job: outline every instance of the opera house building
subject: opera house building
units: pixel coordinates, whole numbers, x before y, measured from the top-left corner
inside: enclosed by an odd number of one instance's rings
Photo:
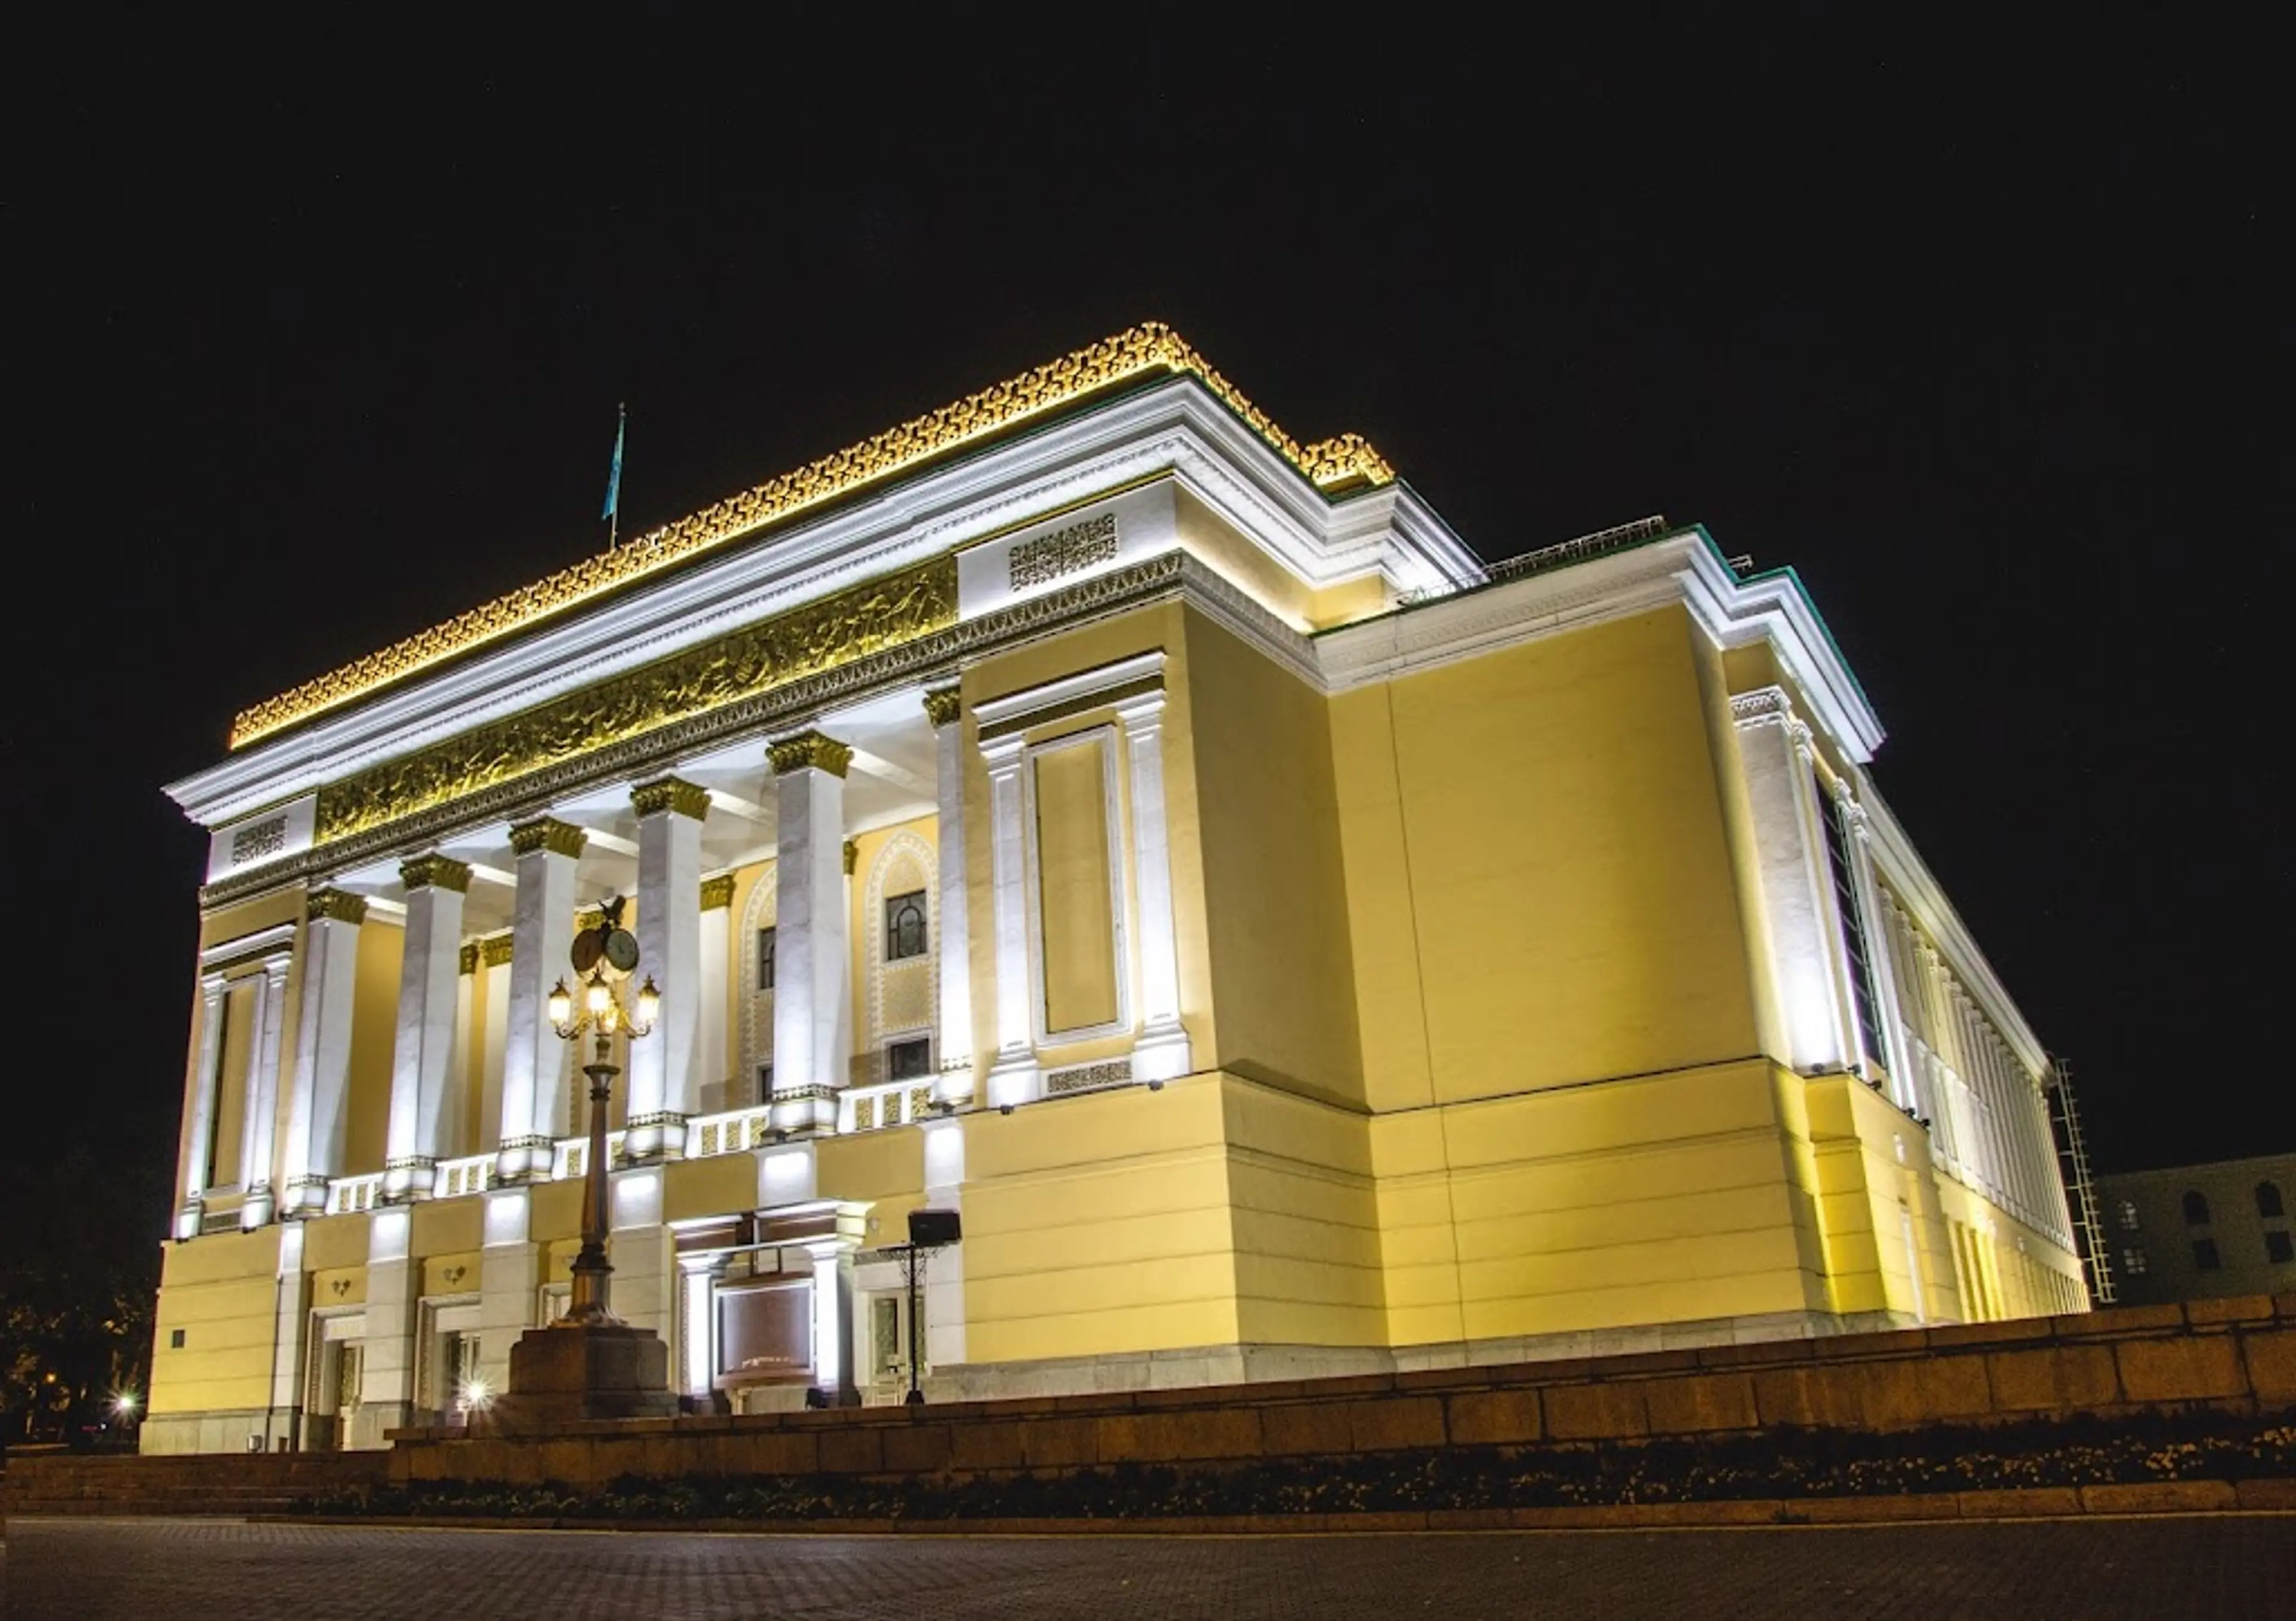
[[[1296,442],[1166,327],[1136,328],[632,540],[244,711],[220,762],[169,790],[212,839],[191,995],[181,1151],[143,1446],[166,1452],[381,1446],[394,1428],[450,1422],[505,1384],[512,1344],[565,1309],[589,1163],[586,1044],[562,1039],[550,1006],[578,936],[617,904],[660,1000],[648,1033],[618,1037],[607,1148],[613,1310],[668,1345],[672,1392],[700,1412],[900,1401],[914,1371],[930,1401],[1224,1383],[1775,1339],[2086,1309],[2088,1299],[2049,1111],[2049,1060],[1869,779],[1882,728],[1799,581],[1733,560],[1700,528],[1650,520],[1487,563],[1358,437]],[[963,1236],[931,1255],[914,1313],[898,1250],[915,1209],[956,1212]]]

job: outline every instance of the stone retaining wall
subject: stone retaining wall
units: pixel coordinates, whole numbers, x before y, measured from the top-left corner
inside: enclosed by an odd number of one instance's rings
[[[372,1452],[184,1455],[100,1455],[53,1453],[12,1458],[0,1478],[0,1515],[239,1515],[284,1511],[297,1501],[381,1485],[387,1479],[388,1454]]]
[[[2296,1408],[2296,1295],[1788,1342],[1292,1382],[964,1404],[581,1424],[554,1438],[471,1438],[457,1431],[401,1431],[389,1465],[394,1483],[452,1480],[599,1486],[622,1476],[663,1478],[692,1475],[966,1476],[1076,1470],[1118,1463],[1213,1464],[1458,1445],[1513,1445],[1723,1436],[1786,1425],[1865,1432],[2203,1407],[2250,1414]]]

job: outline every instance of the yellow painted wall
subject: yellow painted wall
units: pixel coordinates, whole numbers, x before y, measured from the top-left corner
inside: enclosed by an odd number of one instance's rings
[[[1199,1068],[1213,1067],[1359,1109],[1365,1102],[1345,866],[1325,698],[1209,618],[1191,611],[1185,620],[1191,682],[1206,700],[1194,708],[1190,735],[1201,834],[1202,893],[1219,1047],[1194,1054]]]
[[[1113,772],[1112,739],[1103,733],[1036,754],[1032,758],[1042,936],[1045,1029],[1054,1035],[1107,1025],[1119,1014],[1114,879],[1110,855],[1109,781]]]
[[[1226,1144],[1239,1330],[1245,1343],[1377,1346],[1386,1344],[1386,1317],[1378,1204],[1372,1178],[1368,1125],[1365,1116],[1226,1074],[1220,1078]]]
[[[284,924],[299,923],[303,917],[306,890],[299,882],[248,900],[201,913],[199,946],[201,953],[246,936]]]
[[[1429,1097],[1449,1102],[1751,1057],[1758,1049],[1752,985],[1686,614],[1669,608],[1449,665],[1342,695],[1332,702],[1333,746],[1355,937],[1374,935],[1357,954],[1357,994],[1375,1109]],[[1406,954],[1396,931],[1409,944],[1408,972],[1382,975]]]
[[[385,1158],[404,929],[371,917],[358,930],[343,1174],[355,1176],[381,1171]]]
[[[250,1056],[256,1044],[255,1016],[256,984],[260,978],[260,969],[254,973],[238,975],[226,983],[222,1011],[224,1030],[217,1085],[208,1187],[224,1188],[239,1186]]]
[[[275,1225],[250,1233],[220,1232],[164,1246],[163,1275],[156,1317],[149,1412],[152,1416],[202,1412],[265,1408],[269,1404],[280,1232]],[[173,1335],[179,1330],[185,1335],[183,1348],[173,1347]]]

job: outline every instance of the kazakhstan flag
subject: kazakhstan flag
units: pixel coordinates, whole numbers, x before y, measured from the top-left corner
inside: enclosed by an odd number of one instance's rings
[[[627,418],[627,405],[619,407],[617,433],[611,465],[608,487],[601,516],[602,520],[614,519],[618,514],[619,489],[621,474]]]

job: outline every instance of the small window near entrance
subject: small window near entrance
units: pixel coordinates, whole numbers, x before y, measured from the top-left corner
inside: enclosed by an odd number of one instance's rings
[[[884,921],[887,961],[896,961],[925,956],[928,951],[925,892],[921,890],[886,898]]]
[[[757,930],[758,992],[772,991],[775,985],[775,930],[772,926]]]
[[[887,1049],[888,1079],[897,1081],[925,1078],[931,1075],[931,1046],[930,1038],[922,1036],[890,1043]]]

